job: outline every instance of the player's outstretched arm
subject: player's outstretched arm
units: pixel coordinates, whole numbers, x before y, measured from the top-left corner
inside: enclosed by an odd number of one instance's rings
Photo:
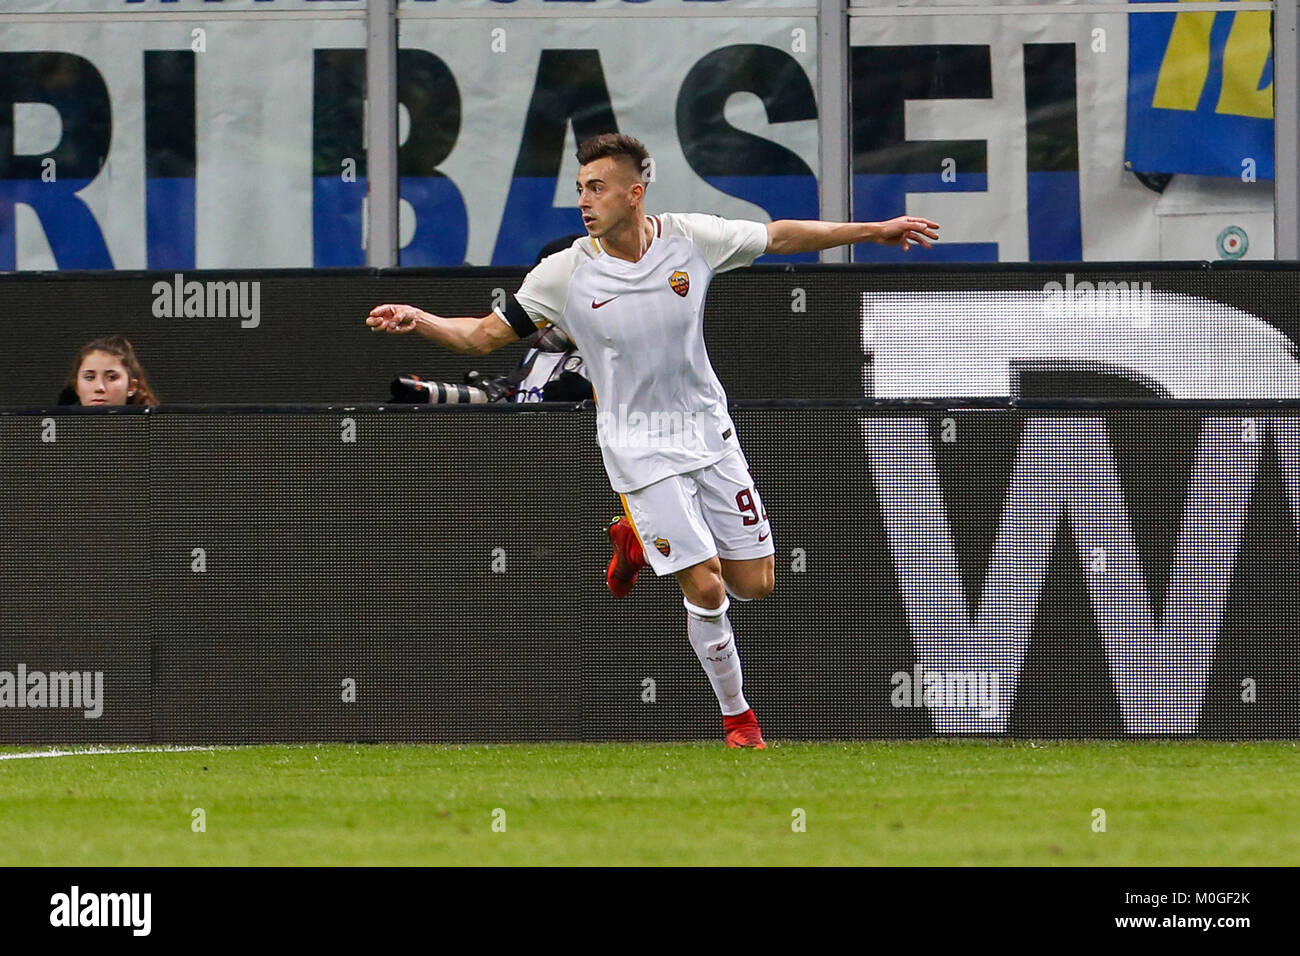
[[[365,323],[374,330],[400,334],[416,331],[426,338],[453,351],[469,354],[485,354],[517,340],[520,336],[494,312],[482,317],[445,317],[434,315],[408,305],[385,304],[373,308]]]
[[[906,252],[914,242],[926,248],[931,248],[931,240],[938,241],[939,223],[918,217],[902,216],[884,222],[864,223],[840,223],[811,220],[779,220],[767,224],[768,238],[767,253],[784,254],[819,251],[840,246],[868,242],[901,246]]]

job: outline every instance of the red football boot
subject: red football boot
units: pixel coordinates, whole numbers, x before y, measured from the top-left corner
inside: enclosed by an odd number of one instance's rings
[[[613,555],[608,565],[606,578],[608,588],[615,598],[623,598],[629,593],[636,581],[640,570],[646,566],[643,548],[635,532],[625,516],[620,516],[608,526],[608,534],[613,550]]]
[[[723,716],[726,746],[733,749],[740,748],[767,749],[760,728],[753,710],[751,708],[741,714],[733,716]]]

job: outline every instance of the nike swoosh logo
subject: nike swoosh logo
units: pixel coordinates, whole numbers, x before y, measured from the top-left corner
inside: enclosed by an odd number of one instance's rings
[[[766,535],[760,535],[759,542],[766,540],[770,535],[770,530]]]
[[[593,298],[592,307],[593,309],[597,309],[613,301],[620,296],[615,296],[602,302],[596,302]]]

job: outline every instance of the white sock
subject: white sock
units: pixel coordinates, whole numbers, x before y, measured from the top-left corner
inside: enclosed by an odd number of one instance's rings
[[[731,625],[726,614],[730,603],[725,597],[722,606],[715,609],[701,608],[684,599],[687,616],[688,635],[694,650],[709,679],[724,716],[733,716],[744,713],[749,707],[742,693],[742,677],[741,664]]]

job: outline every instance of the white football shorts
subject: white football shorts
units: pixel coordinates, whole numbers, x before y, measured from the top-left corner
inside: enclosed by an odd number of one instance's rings
[[[647,562],[658,576],[671,574],[718,556],[732,561],[759,558],[774,554],[771,528],[743,452],[739,450],[712,464],[694,471],[666,478],[640,489],[621,495],[626,513],[642,543]]]

